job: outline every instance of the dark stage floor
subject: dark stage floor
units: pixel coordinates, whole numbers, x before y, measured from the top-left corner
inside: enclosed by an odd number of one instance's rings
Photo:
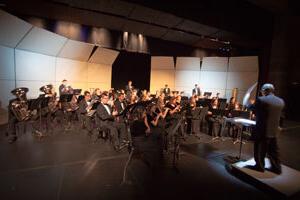
[[[64,133],[56,129],[53,135],[40,141],[32,137],[29,131],[21,136],[15,144],[8,144],[7,139],[4,135],[4,126],[1,127],[0,148],[0,198],[4,200],[21,199],[99,199],[206,199],[256,199],[274,199],[271,195],[248,184],[231,175],[225,168],[225,161],[228,156],[238,156],[239,143],[234,145],[228,137],[226,141],[211,143],[209,136],[203,134],[200,140],[190,136],[183,145],[177,170],[172,168],[170,162],[166,161],[159,172],[154,174],[143,162],[137,159],[133,160],[129,167],[128,184],[121,185],[123,169],[128,156],[127,151],[117,153],[111,147],[109,143],[101,140],[94,144],[84,130],[78,128]],[[290,129],[282,133],[279,138],[283,165],[284,164],[300,171],[300,136],[299,129]],[[251,142],[247,142],[243,147],[242,159],[247,159],[252,157],[253,150]]]

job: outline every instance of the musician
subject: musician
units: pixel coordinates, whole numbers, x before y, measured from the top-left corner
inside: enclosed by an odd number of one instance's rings
[[[267,154],[272,166],[269,170],[277,174],[281,174],[281,167],[279,155],[279,151],[277,141],[277,137],[279,129],[279,124],[281,113],[285,105],[284,101],[280,98],[274,95],[274,91],[275,89],[273,85],[269,83],[267,83],[262,86],[261,90],[262,96],[257,98],[254,107],[256,114],[256,126],[254,132],[254,140],[255,138],[254,147],[254,156],[256,165],[251,168],[263,172],[265,165],[265,158]]]
[[[139,100],[138,96],[137,95],[137,90],[133,89],[135,90],[132,90],[132,92],[128,97],[127,102],[128,100],[128,104],[133,104],[138,102]]]
[[[73,94],[73,89],[69,84],[68,86],[68,82],[65,78],[62,82],[62,83],[59,87],[59,94],[60,96],[64,94]]]
[[[235,97],[231,97],[227,106],[227,109],[230,111],[235,109],[237,101]]]
[[[200,122],[199,118],[200,116],[200,112],[199,108],[196,107],[196,100],[195,95],[190,98],[189,106],[186,114],[187,118],[187,132],[193,134],[199,134],[200,132]]]
[[[87,116],[87,114],[91,111],[92,105],[91,101],[90,103],[91,97],[89,90],[84,92],[84,97],[79,103],[79,108],[76,112],[80,123],[82,128],[87,128],[88,132],[88,134],[91,134],[92,132],[91,121],[91,117]]]
[[[177,104],[176,99],[177,101],[176,97],[171,97],[170,101],[166,104],[165,108],[168,108],[168,111],[166,117],[166,127],[168,134],[168,140],[170,140],[173,135],[171,133],[175,127],[177,123],[180,118],[180,116],[179,114],[181,106]],[[182,124],[181,123],[179,131],[180,129],[182,136],[184,133],[184,124]]]
[[[183,96],[180,95],[176,96],[176,104],[181,106],[183,102],[181,101],[182,97]]]
[[[192,95],[201,96],[201,92],[200,87],[196,84],[195,83],[195,88],[193,88],[192,93]]]
[[[133,81],[129,80],[127,85],[125,87],[126,95],[128,95],[128,96],[133,92],[134,88],[133,84],[132,86],[132,82]]]
[[[121,113],[125,110],[126,106],[125,95],[124,93],[120,93],[119,92],[118,97],[115,102],[114,104],[117,112],[118,112],[119,115]]]
[[[163,121],[165,118],[168,112],[168,108],[164,109],[164,111],[163,111],[159,108],[157,104],[153,104],[149,107],[149,111],[147,113],[147,119],[149,124],[152,129],[154,129],[158,127],[160,128],[164,128]]]
[[[170,116],[171,116],[179,112],[180,108],[180,105],[177,104],[177,100],[176,97],[171,97],[170,101],[169,101],[165,107],[169,109],[167,117]]]
[[[120,140],[127,140],[128,136],[126,131],[126,127],[124,123],[115,121],[115,117],[118,113],[117,111],[113,111],[111,106],[109,104],[108,106],[109,97],[107,92],[103,92],[101,95],[101,102],[98,106],[97,109],[97,116],[99,120],[100,124],[99,125],[104,128],[110,129],[110,133],[113,139],[114,147],[116,149],[118,149],[120,144]],[[119,136],[120,133],[120,138]]]
[[[163,89],[163,93],[166,95],[164,96],[169,96],[171,92],[169,86],[168,88],[168,84],[165,84],[165,87]]]
[[[125,99],[125,95],[124,93],[120,93],[119,92],[118,97],[114,103],[114,106],[116,110],[119,113],[117,114],[121,114],[125,109],[127,105]],[[123,117],[119,117],[118,120],[122,122],[124,122],[124,118]]]
[[[93,93],[91,97],[92,100],[99,100],[100,102],[101,94],[101,90],[98,88],[96,88]]]
[[[226,109],[228,110],[228,116],[226,116],[230,118],[233,117],[237,117],[233,115],[233,112],[236,111],[240,110],[239,103],[235,97],[231,97],[228,104],[227,105]],[[234,142],[235,143],[238,139],[238,127],[235,125],[229,122],[227,122],[228,130],[228,135],[231,136]]]
[[[209,108],[207,118],[208,123],[209,127],[209,134],[211,134],[213,138],[211,139],[214,140],[218,139],[221,135],[222,121],[223,123],[222,119],[223,120],[221,116],[219,115],[218,110],[218,98],[213,98],[211,101],[210,105],[209,103]]]
[[[22,118],[25,116],[17,116],[18,110],[19,109],[22,107],[26,109],[27,108],[28,110],[28,105],[26,95],[27,91],[28,93],[28,88],[17,88],[11,91],[11,93],[17,97],[9,101],[8,112],[8,130],[9,142],[10,144],[14,143],[17,139],[17,135],[16,132],[17,128],[17,124],[23,120],[19,118],[22,117]],[[25,125],[24,123],[21,123],[22,127],[25,131]]]
[[[36,117],[40,117],[40,120],[36,120],[32,125],[33,131],[33,133],[40,137],[44,136],[43,130],[44,131],[48,132],[53,130],[51,127],[53,119],[53,115],[57,110],[57,108],[58,102],[57,102],[55,90],[52,84],[42,86],[39,90],[44,93],[41,93],[38,98],[40,102],[38,113],[34,116],[32,118]],[[44,105],[43,101],[46,101],[44,100],[48,101],[48,105]]]
[[[162,143],[161,136],[162,135],[157,132],[153,132],[153,128],[151,132],[151,130],[150,125],[148,121],[146,110],[143,106],[138,106],[134,111],[132,114],[133,121],[130,123],[130,127],[132,138],[133,144],[135,148],[137,151],[142,153],[143,154],[142,159],[152,170],[157,170],[162,157]]]

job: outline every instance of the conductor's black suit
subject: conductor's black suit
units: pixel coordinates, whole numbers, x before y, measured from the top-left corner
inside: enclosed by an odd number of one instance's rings
[[[255,104],[256,122],[256,126],[254,132],[254,137],[255,141],[254,146],[254,156],[256,163],[256,167],[259,169],[264,170],[265,163],[264,160],[266,156],[269,158],[272,166],[272,171],[277,173],[281,173],[281,169],[279,155],[279,151],[277,141],[277,137],[279,130],[279,122],[282,111],[284,107],[284,101],[278,97],[273,94],[270,94],[266,96],[258,97]]]

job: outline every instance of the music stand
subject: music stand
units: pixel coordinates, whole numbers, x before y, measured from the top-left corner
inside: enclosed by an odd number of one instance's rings
[[[60,96],[60,100],[58,101],[63,102],[70,102],[72,100],[73,94],[63,94]]]
[[[196,107],[202,107],[200,106],[204,107],[207,107],[208,106],[207,101],[206,101],[203,99],[198,99],[200,100],[196,101]]]
[[[212,92],[204,92],[204,95],[202,95],[208,98],[212,95]]]
[[[36,130],[38,134],[39,139],[44,136],[44,135],[41,129],[42,125],[42,109],[48,107],[49,102],[50,98],[50,97],[39,96],[37,99],[33,99],[29,101],[29,110],[39,110],[39,130]]]
[[[73,89],[73,94],[76,95],[80,95],[82,90],[83,89]]]

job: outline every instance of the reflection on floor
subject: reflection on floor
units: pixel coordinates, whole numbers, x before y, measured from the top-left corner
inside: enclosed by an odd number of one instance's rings
[[[123,169],[128,156],[128,151],[115,152],[109,143],[101,139],[95,144],[83,129],[74,128],[70,131],[63,132],[58,129],[53,131],[52,135],[40,141],[33,138],[29,131],[25,134],[20,135],[19,139],[16,143],[11,145],[7,143],[7,139],[4,135],[4,128],[2,125],[1,129],[0,146],[0,189],[1,199],[64,199],[159,199],[163,198],[170,199],[214,199],[222,197],[222,199],[274,199],[269,193],[259,190],[230,174],[226,169],[226,158],[238,156],[239,144],[234,145],[230,137],[223,140],[211,142],[211,137],[202,133],[199,139],[190,135],[182,146],[177,170],[171,167],[170,160],[166,160],[159,171],[154,173],[142,162],[138,159],[134,159],[131,163],[128,170],[128,184],[121,185]],[[300,170],[299,144],[300,136],[295,130],[281,135],[279,139],[283,163],[295,169]],[[253,150],[251,141],[243,145],[242,158],[247,159],[252,158]]]

